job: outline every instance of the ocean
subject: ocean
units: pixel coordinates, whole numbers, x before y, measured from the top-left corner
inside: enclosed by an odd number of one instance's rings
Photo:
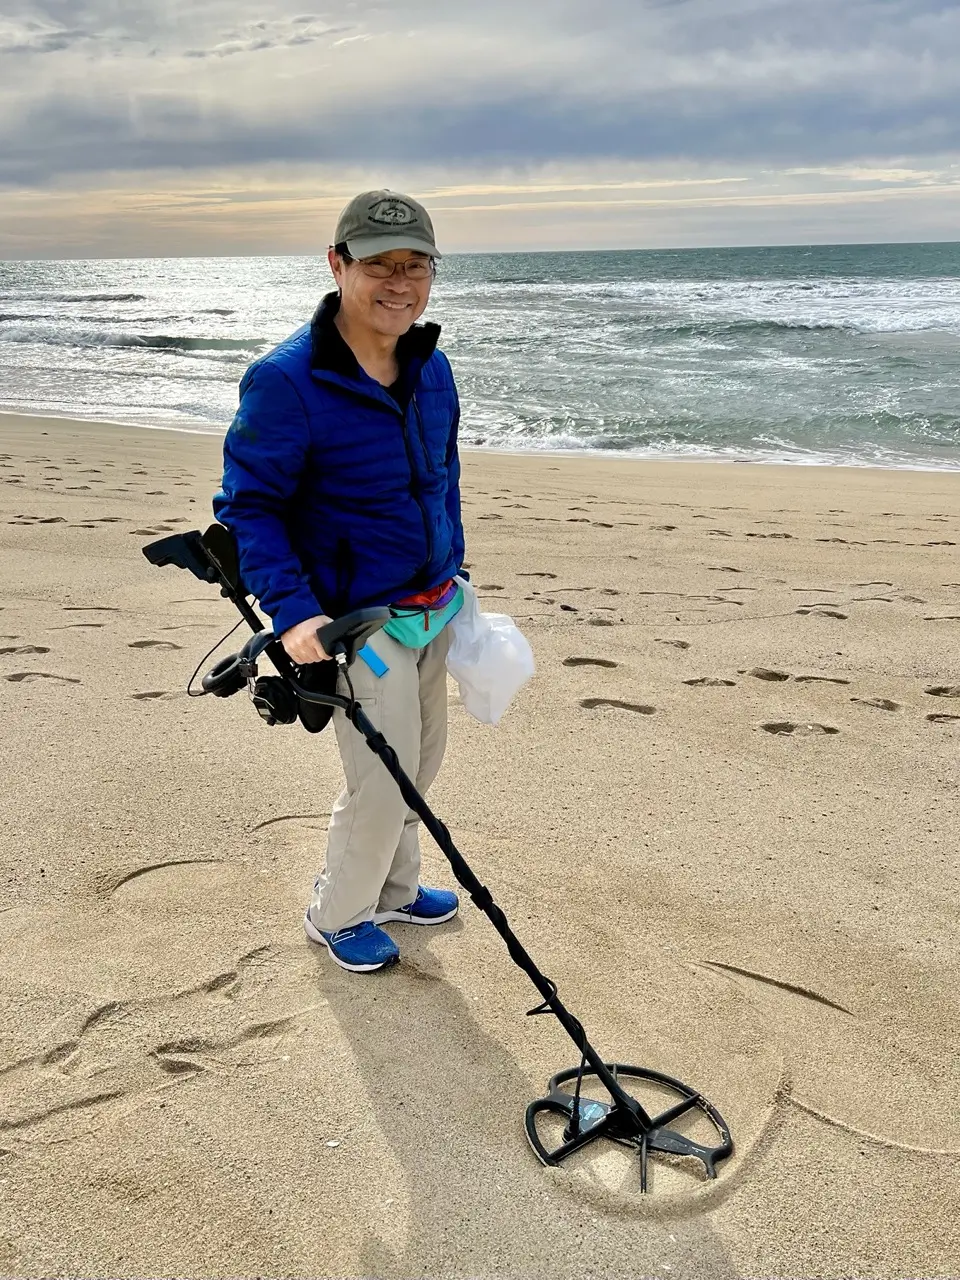
[[[960,243],[458,255],[443,259],[426,317],[439,322],[461,394],[463,445],[489,449],[949,470],[960,469]],[[324,256],[0,262],[0,408],[222,434],[236,410],[238,382],[247,364],[306,321],[332,283]]]

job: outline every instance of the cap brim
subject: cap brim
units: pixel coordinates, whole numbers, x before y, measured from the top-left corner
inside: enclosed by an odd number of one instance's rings
[[[404,249],[425,254],[438,260],[442,256],[436,248],[425,240],[396,234],[390,236],[353,238],[347,241],[348,253],[354,258],[363,258],[386,253],[399,249]]]

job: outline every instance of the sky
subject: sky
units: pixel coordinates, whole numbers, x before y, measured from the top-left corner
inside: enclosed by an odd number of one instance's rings
[[[0,16],[0,259],[319,253],[330,243],[338,211],[357,191],[383,187],[415,195],[430,209],[444,252],[939,240],[960,240],[960,0],[470,0],[393,0],[385,5],[340,2],[312,11],[307,0],[163,0],[4,0]]]

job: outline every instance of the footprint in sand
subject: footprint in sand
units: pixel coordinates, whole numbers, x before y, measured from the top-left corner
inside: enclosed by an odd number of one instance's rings
[[[0,655],[19,654],[19,655],[30,654],[43,654],[51,652],[49,647],[29,645],[16,646],[0,648]]]
[[[172,698],[178,695],[171,691],[146,691],[144,692],[134,693],[130,696],[136,700],[151,700]]]
[[[926,715],[926,720],[933,723],[941,723],[960,722],[960,715],[956,715],[945,713],[931,713]]]
[[[787,735],[808,736],[833,735],[841,732],[837,728],[817,723],[767,722],[758,726],[765,732],[776,735]]]
[[[593,666],[612,669],[617,667],[618,663],[614,661],[600,658],[582,657],[569,657],[564,659],[562,665],[570,667]]]
[[[737,673],[748,675],[767,682],[783,682],[792,678],[796,682],[820,682],[847,685],[851,683],[849,679],[838,677],[831,677],[819,675],[794,675],[776,670],[763,668],[756,668],[748,670],[739,669]]]
[[[657,708],[647,705],[635,704],[616,699],[592,697],[580,700],[580,706],[586,709],[595,709],[605,707],[626,710],[644,715],[653,715]]]
[[[148,639],[130,642],[128,647],[139,649],[158,647],[170,650],[180,650],[182,647],[171,641]]]
[[[674,639],[661,639],[657,638],[655,642],[682,650],[688,649],[691,647],[690,642]]]
[[[5,679],[11,682],[30,682],[41,679],[52,680],[65,683],[81,683],[79,678],[65,676],[53,673],[49,673],[40,671],[24,672],[8,674]]]
[[[732,687],[736,686],[736,682],[728,679],[716,677],[700,677],[682,681],[685,685],[697,687],[719,687],[721,686]]]
[[[810,615],[835,618],[842,620],[846,620],[848,615],[836,610],[830,608],[814,606],[795,609],[795,613],[801,615]]]
[[[901,709],[901,705],[892,700],[880,697],[868,698],[863,698],[851,697],[850,702],[891,712]]]
[[[924,691],[927,695],[939,697],[956,698],[960,698],[960,685],[941,685],[928,687]]]
[[[831,683],[839,685],[848,685],[852,682],[849,679],[837,677],[830,677],[818,675],[797,675],[793,677],[796,682],[818,682]]]

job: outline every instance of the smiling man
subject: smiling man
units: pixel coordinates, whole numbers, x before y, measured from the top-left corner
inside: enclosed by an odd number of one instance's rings
[[[399,605],[398,615],[372,639],[351,672],[356,695],[397,753],[402,767],[424,794],[440,769],[447,737],[446,624],[460,608],[464,540],[460,513],[457,393],[448,361],[436,347],[440,326],[416,323],[426,308],[439,256],[428,211],[410,197],[381,189],[356,196],[341,214],[327,259],[339,289],[323,298],[311,322],[252,365],[241,381],[239,410],[225,438],[223,486],[214,499],[214,513],[237,537],[242,579],[268,615],[290,658],[306,666],[327,660],[316,631],[332,618],[365,606]],[[380,925],[391,922],[433,925],[452,918],[459,907],[455,892],[420,886],[418,826],[391,776],[339,710],[333,717],[346,783],[330,818],[325,865],[304,918],[307,937],[326,946],[336,964],[363,973],[397,963],[400,950]]]

